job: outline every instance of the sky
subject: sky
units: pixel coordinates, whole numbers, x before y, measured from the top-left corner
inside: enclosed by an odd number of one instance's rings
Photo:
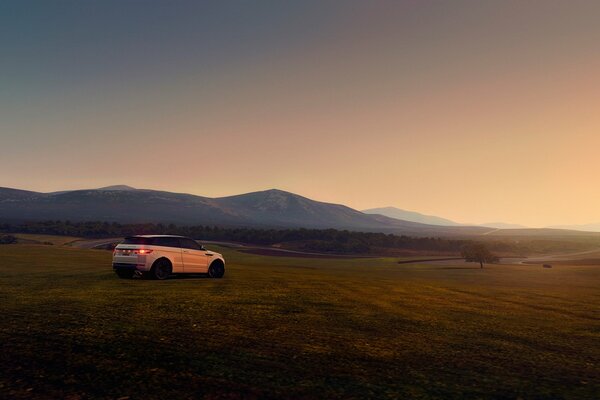
[[[117,184],[217,197],[273,188],[290,191],[318,200],[344,204],[357,209],[392,206],[471,223],[499,221],[536,226],[600,222],[600,1],[425,1],[60,1],[0,1],[0,186],[43,191],[89,188]]]

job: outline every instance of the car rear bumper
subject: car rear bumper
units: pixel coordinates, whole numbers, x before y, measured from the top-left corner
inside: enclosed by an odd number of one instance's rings
[[[134,271],[138,269],[138,265],[134,264],[126,263],[113,263],[112,266],[113,266],[113,270],[118,271]]]
[[[148,264],[150,264],[150,260],[144,255],[139,255],[135,256],[114,256],[112,260],[113,269],[119,269],[128,270],[135,269],[133,270],[147,271],[150,269]]]

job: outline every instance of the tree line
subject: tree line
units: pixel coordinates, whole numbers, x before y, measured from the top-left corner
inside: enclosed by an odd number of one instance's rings
[[[45,234],[94,238],[122,237],[141,234],[169,234],[186,236],[203,241],[227,241],[261,245],[271,245],[279,243],[298,243],[298,247],[303,249],[322,252],[367,253],[377,248],[400,249],[454,253],[459,253],[468,240],[433,237],[419,237],[371,232],[360,232],[332,229],[271,229],[207,226],[180,226],[173,224],[150,223],[140,224],[126,224],[96,221],[80,222],[51,220],[44,221],[17,223],[0,223],[0,232],[17,233]]]

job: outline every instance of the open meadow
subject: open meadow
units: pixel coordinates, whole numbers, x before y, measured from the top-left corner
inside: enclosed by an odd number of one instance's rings
[[[208,246],[223,253],[228,263],[225,279],[215,280],[199,277],[174,278],[164,281],[118,279],[111,270],[111,252],[55,245],[16,244],[0,246],[0,398],[82,399],[289,398],[541,399],[596,399],[600,397],[600,266],[559,265],[547,270],[538,265],[494,265],[483,268],[462,263],[398,264],[399,258],[340,258],[278,257],[243,253],[231,248]]]

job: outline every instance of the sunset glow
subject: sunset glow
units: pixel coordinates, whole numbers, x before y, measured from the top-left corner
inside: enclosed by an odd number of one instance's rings
[[[216,197],[277,187],[318,200],[344,204],[357,209],[394,206],[468,223],[503,221],[538,227],[561,224],[579,224],[600,222],[600,186],[595,182],[600,172],[600,73],[600,3],[591,1],[297,2],[293,5],[276,2],[208,2],[181,2],[171,8],[107,1],[90,8],[76,7],[77,2],[41,6],[35,11],[21,1],[0,4],[0,41],[3,53],[0,65],[0,186],[48,191],[122,184]]]

